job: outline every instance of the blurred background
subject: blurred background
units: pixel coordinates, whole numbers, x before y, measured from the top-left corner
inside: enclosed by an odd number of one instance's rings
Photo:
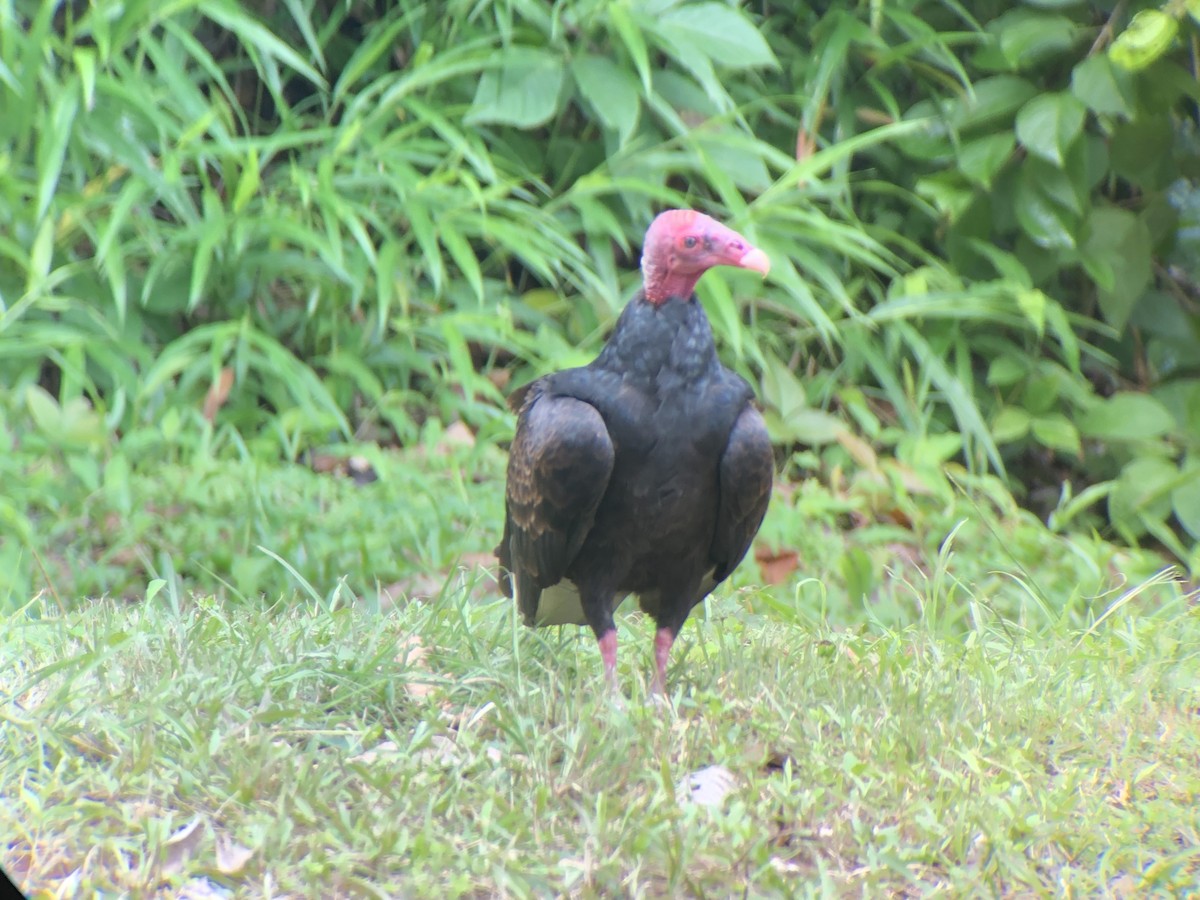
[[[772,585],[755,600],[786,616],[817,610],[835,620],[867,601],[881,618],[902,618],[914,602],[899,582],[926,579],[959,547],[958,577],[1004,614],[1082,612],[1108,588],[1171,566],[1200,571],[1200,25],[1194,3],[936,0],[752,3],[590,0],[426,3],[343,0],[8,2],[0,3],[0,611],[42,595],[68,607],[85,596],[207,593],[251,599],[305,588],[381,604],[434,593],[489,562],[500,529],[504,451],[514,425],[504,397],[540,373],[589,361],[637,283],[640,236],[657,210],[695,206],[740,230],[772,256],[770,279],[722,269],[699,285],[724,361],[756,385],[778,448],[780,488],[756,549],[736,583]]]

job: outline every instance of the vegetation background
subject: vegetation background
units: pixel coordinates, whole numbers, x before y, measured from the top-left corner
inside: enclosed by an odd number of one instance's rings
[[[949,657],[1017,630],[1050,648],[1020,670],[1031,693],[1053,664],[1071,670],[1105,626],[1124,621],[1125,637],[1089,659],[1138,647],[1112,688],[1154,683],[1163,709],[1195,709],[1195,681],[1163,674],[1196,657],[1193,587],[1200,564],[1200,12],[1195,0],[882,0],[732,4],[718,0],[448,0],[182,0],[0,1],[0,603],[15,674],[1,685],[9,719],[36,737],[9,737],[13,820],[4,864],[37,887],[80,876],[138,891],[160,884],[172,818],[154,818],[131,857],[121,843],[136,809],[106,830],[73,831],[59,861],[40,842],[64,825],[47,812],[55,790],[98,793],[95,770],[72,782],[62,760],[90,760],[125,793],[156,794],[145,769],[113,762],[139,740],[146,760],[168,751],[131,725],[124,678],[162,666],[171,641],[240,642],[275,623],[318,667],[306,717],[329,716],[329,678],[390,709],[374,662],[403,666],[432,646],[472,647],[470,665],[449,652],[433,682],[456,685],[462,710],[499,702],[485,691],[521,677],[517,638],[484,570],[499,529],[508,391],[544,372],[590,360],[635,284],[640,237],[656,210],[691,205],[730,223],[766,249],[775,264],[768,282],[724,271],[699,286],[725,360],[758,386],[780,457],[780,487],[753,558],[736,576],[738,621],[749,642],[827,646],[841,660],[845,625],[883,641],[850,654],[943,687],[950,722],[954,679],[935,660],[902,661],[922,640]],[[815,877],[833,892],[992,881],[997,887],[1176,888],[1194,876],[1196,838],[1163,830],[1161,855],[1097,869],[1096,846],[986,854],[968,831],[937,834],[912,805],[870,823],[830,814],[838,849],[780,857],[769,841],[715,859],[692,888],[722,892],[732,879]],[[666,867],[558,870],[521,884],[475,868],[454,891],[645,890],[688,883],[688,850]],[[395,871],[363,872],[357,852],[271,876],[289,885],[387,883]],[[431,733],[389,713],[362,725],[344,747],[360,754],[382,735],[427,748]],[[1055,681],[1035,727],[1022,719],[997,741],[1018,741],[1078,710],[1069,682]],[[706,622],[696,645],[743,686],[773,676],[738,666]],[[582,716],[579,691],[507,721],[511,742],[544,716]],[[219,692],[228,658],[213,649],[171,664]],[[103,690],[102,738],[72,731],[91,691]],[[1167,817],[1194,807],[1195,777],[1159,790]],[[423,844],[432,885],[471,855]],[[357,643],[356,677],[321,655],[332,635]],[[214,767],[219,742],[172,720],[183,744],[210,748],[192,768]],[[1096,832],[1148,834],[1134,819],[1115,823],[1097,787]],[[898,744],[853,748],[889,779]],[[181,683],[163,673],[153,709],[184,703]],[[262,685],[246,667],[229,694],[259,704]],[[368,636],[337,612],[384,617],[384,635]],[[1058,840],[1030,824],[992,841]],[[29,760],[45,756],[60,782],[41,780]],[[669,837],[680,827],[673,805],[657,807]],[[977,732],[979,710],[958,709],[964,734]],[[169,791],[171,810],[211,809]],[[1144,760],[1112,784],[1145,782]],[[1151,732],[1165,720],[1158,706],[1140,709]],[[596,784],[626,784],[598,762]],[[878,857],[881,827],[899,841]],[[837,674],[810,653],[806,671]],[[395,648],[421,633],[420,654]],[[33,696],[49,725],[32,727]],[[475,845],[504,844],[484,828]]]

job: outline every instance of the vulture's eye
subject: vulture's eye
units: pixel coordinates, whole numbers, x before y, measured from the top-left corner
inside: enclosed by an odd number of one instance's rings
[[[689,236],[684,239],[683,243],[685,247],[689,249],[694,248],[697,244],[697,238],[693,236]]]

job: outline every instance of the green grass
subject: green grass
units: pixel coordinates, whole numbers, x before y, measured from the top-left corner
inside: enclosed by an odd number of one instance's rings
[[[295,466],[199,461],[87,477],[50,456],[12,454],[1,463],[13,480],[7,510],[24,525],[6,553],[0,661],[0,863],[29,893],[235,896],[709,896],[1038,894],[1107,895],[1183,892],[1199,882],[1200,616],[1189,588],[1156,571],[1161,558],[1086,537],[1053,535],[988,478],[933,479],[912,494],[869,478],[781,485],[758,545],[794,562],[763,589],[764,569],[752,560],[685,627],[670,673],[673,711],[646,704],[652,625],[633,612],[621,621],[623,708],[602,691],[598,655],[585,630],[525,630],[481,564],[498,537],[504,455],[491,446],[451,447],[435,429],[423,446],[373,457],[379,480],[362,486]],[[715,809],[690,802],[677,788],[684,776],[714,764],[737,775],[737,788]]]
[[[240,895],[549,895],[570,891],[582,896],[887,895],[1066,892],[1081,895],[1182,891],[1199,881],[1200,619],[1183,601],[1156,612],[1125,607],[1088,634],[984,627],[959,638],[936,636],[928,626],[851,631],[784,623],[746,611],[747,597],[724,597],[686,628],[671,674],[674,713],[645,703],[651,627],[635,615],[624,620],[620,674],[630,702],[620,709],[601,691],[594,645],[574,630],[531,632],[518,625],[506,602],[474,599],[468,583],[430,603],[412,603],[382,616],[295,602],[264,610],[199,599],[178,614],[159,598],[133,607],[103,601],[66,616],[14,617],[0,641],[6,659],[0,771],[4,868],[29,890],[85,889],[142,894],[211,878]],[[683,801],[674,788],[683,775],[715,763],[735,771],[741,784],[716,810]],[[201,822],[183,859],[170,858],[168,838],[196,817]],[[218,854],[217,841],[254,851],[243,867]]]

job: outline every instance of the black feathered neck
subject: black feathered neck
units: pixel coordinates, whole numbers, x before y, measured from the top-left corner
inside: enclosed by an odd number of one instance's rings
[[[693,295],[686,298],[672,297],[658,303],[651,303],[640,290],[622,312],[606,345],[591,366],[621,373],[627,379],[655,384],[661,389],[693,381],[719,366],[711,327],[703,308]]]

